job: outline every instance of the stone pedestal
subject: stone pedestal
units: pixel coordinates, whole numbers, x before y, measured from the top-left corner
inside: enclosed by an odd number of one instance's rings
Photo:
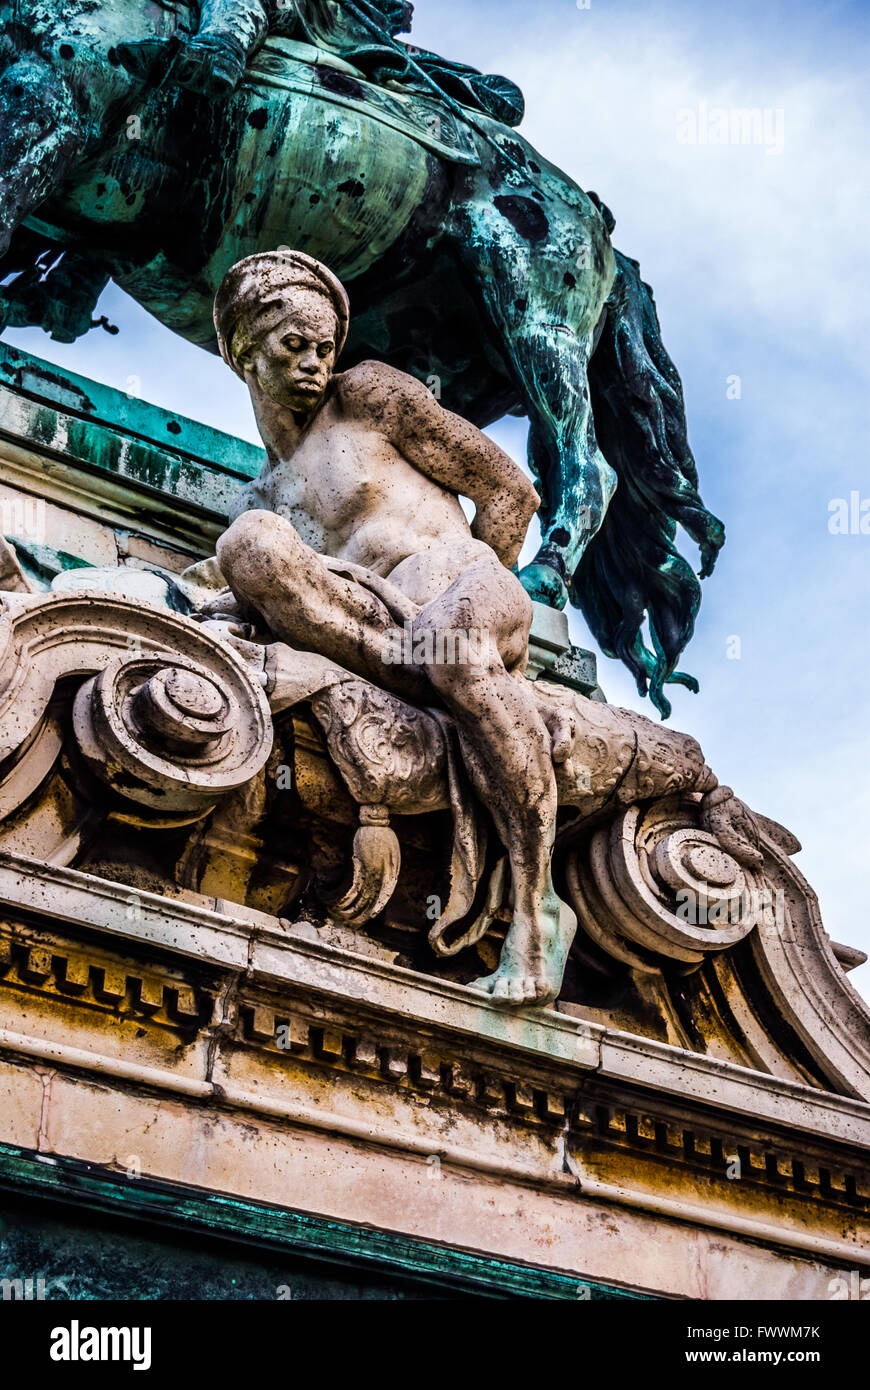
[[[596,654],[571,644],[566,613],[535,602],[529,649],[529,673],[534,678],[544,675],[574,689],[591,698],[603,701],[605,697],[598,684]]]

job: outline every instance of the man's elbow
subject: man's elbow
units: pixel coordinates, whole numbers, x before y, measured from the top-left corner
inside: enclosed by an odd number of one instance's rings
[[[515,504],[518,512],[528,526],[540,507],[541,499],[533,483],[523,475],[521,475],[521,484],[516,491]]]

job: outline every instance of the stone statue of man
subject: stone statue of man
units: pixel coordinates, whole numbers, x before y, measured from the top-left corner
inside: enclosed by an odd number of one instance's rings
[[[326,267],[300,252],[275,251],[248,257],[230,270],[217,293],[215,320],[222,355],[248,387],[268,458],[261,475],[240,493],[233,522],[218,543],[218,562],[243,616],[253,610],[281,642],[322,655],[408,700],[445,707],[455,720],[466,765],[477,794],[489,810],[509,857],[513,887],[513,916],[500,968],[482,984],[496,997],[516,1002],[550,1000],[556,996],[576,920],[554,891],[551,868],[557,805],[552,733],[524,675],[532,604],[512,570],[538,503],[536,489],[514,462],[469,422],[443,409],[420,381],[381,363],[365,362],[341,374],[333,371],[348,330],[348,298],[341,284]],[[459,496],[476,503],[474,522],[467,521]]]

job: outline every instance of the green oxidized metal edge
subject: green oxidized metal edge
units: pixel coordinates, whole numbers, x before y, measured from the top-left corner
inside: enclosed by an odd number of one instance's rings
[[[318,97],[322,100],[358,111],[410,137],[431,151],[451,161],[469,165],[480,165],[480,158],[475,143],[468,129],[461,126],[445,104],[415,93],[394,91],[366,80],[363,73],[308,45],[272,36],[249,63],[246,81],[251,87],[267,86]],[[344,93],[317,85],[314,69],[319,66],[328,66],[352,75],[359,92]]]
[[[262,467],[265,455],[261,448],[233,436],[72,372],[0,342],[0,386],[5,385],[17,394],[58,408],[65,414],[124,433],[161,451],[191,459],[216,472],[228,473],[243,480],[255,477]]]
[[[519,1297],[571,1301],[606,1300],[649,1300],[652,1296],[584,1280],[579,1276],[505,1262],[482,1255],[375,1229],[355,1226],[306,1213],[238,1200],[233,1197],[140,1177],[135,1179],[69,1158],[50,1156],[8,1145],[0,1145],[0,1189],[35,1197],[49,1198],[119,1217],[143,1219],[184,1232],[223,1237],[263,1249],[353,1265],[360,1268],[432,1281],[442,1286],[492,1297]]]

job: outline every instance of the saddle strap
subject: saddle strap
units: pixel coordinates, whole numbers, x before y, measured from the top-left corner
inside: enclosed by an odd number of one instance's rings
[[[266,47],[277,49],[286,56],[312,66],[329,67],[346,73],[363,81],[367,80],[363,71],[331,52],[311,44],[277,35],[270,35],[266,42]]]
[[[272,34],[249,61],[245,83],[314,96],[320,100],[353,109],[400,132],[448,161],[473,166],[481,162],[472,128],[439,101],[437,96],[374,83],[368,75],[332,53],[305,42]],[[336,73],[336,78],[317,80],[316,71],[330,69]]]

